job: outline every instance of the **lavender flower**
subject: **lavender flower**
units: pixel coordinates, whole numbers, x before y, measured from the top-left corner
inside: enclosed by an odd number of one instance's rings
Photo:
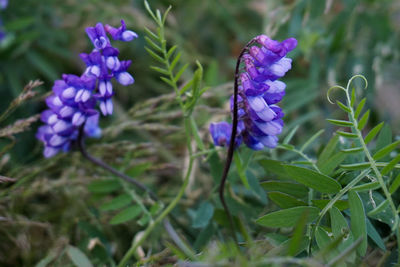
[[[6,35],[7,35],[5,31],[1,28],[3,28],[3,23],[0,17],[0,43],[4,38],[5,40]],[[1,9],[5,10],[8,5],[8,0],[0,0],[0,9]]]
[[[95,27],[89,27],[85,30],[94,47],[93,51],[89,54],[83,53],[80,56],[86,65],[84,73],[80,76],[68,74],[64,74],[61,80],[56,80],[52,89],[54,93],[47,98],[46,103],[49,109],[45,110],[41,115],[41,120],[46,125],[39,127],[36,137],[45,144],[44,153],[44,157],[51,157],[61,151],[68,151],[72,143],[77,139],[79,132],[79,128],[83,125],[83,132],[85,136],[92,137],[100,137],[101,131],[98,124],[100,114],[98,110],[104,115],[111,115],[113,111],[112,97],[114,94],[112,80],[114,78],[121,84],[126,86],[133,83],[134,79],[127,71],[132,61],[120,61],[118,57],[119,53],[118,49],[112,47],[109,39],[106,33],[108,32],[113,38],[118,40],[129,41],[135,38],[127,38],[133,34],[137,37],[135,33],[127,30],[124,22],[122,19],[120,28],[116,29],[109,26],[105,29],[102,23],[98,23]]]
[[[294,49],[297,44],[296,39],[290,38],[280,42],[271,39],[265,35],[261,35],[254,38],[240,58],[240,63],[244,64],[244,70],[238,75],[238,127],[236,139],[241,140],[250,148],[256,150],[260,150],[266,147],[273,148],[277,146],[278,139],[277,135],[281,133],[283,126],[283,120],[281,119],[284,115],[280,107],[275,104],[281,100],[285,93],[285,83],[279,81],[291,67],[292,60],[285,57],[287,53]],[[227,146],[231,137],[231,133],[232,125],[226,122],[213,123],[210,130],[215,145],[220,146]],[[231,110],[233,113],[233,97],[231,100]]]
[[[0,9],[5,9],[8,5],[8,0],[0,0]]]

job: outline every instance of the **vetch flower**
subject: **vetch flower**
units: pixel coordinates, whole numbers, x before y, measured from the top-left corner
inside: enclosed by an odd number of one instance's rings
[[[106,25],[105,27],[106,29],[110,34],[114,40],[118,40],[128,42],[133,40],[137,38],[138,36],[135,32],[128,30],[126,30],[126,25],[124,21],[125,20],[121,20],[121,25],[119,28],[115,28],[109,25]]]
[[[113,114],[113,106],[112,97],[114,94],[112,82],[114,78],[121,84],[126,86],[134,83],[134,79],[128,71],[131,61],[120,61],[118,57],[119,53],[118,49],[112,47],[109,39],[106,33],[108,32],[115,40],[130,41],[138,36],[134,33],[126,29],[125,23],[121,20],[122,26],[117,29],[107,25],[107,29],[105,29],[102,23],[97,23],[95,27],[87,27],[86,32],[94,47],[93,51],[89,54],[83,53],[79,55],[86,65],[84,73],[80,76],[69,74],[62,75],[62,79],[54,81],[53,94],[46,98],[46,103],[48,107],[41,115],[41,120],[46,125],[39,127],[36,137],[45,144],[44,153],[44,157],[51,157],[61,151],[68,151],[71,147],[72,143],[78,138],[80,127],[83,127],[83,132],[85,136],[92,137],[100,137],[101,131],[99,124],[100,111],[104,116]]]
[[[261,35],[254,38],[245,49],[239,59],[239,65],[244,65],[243,71],[237,74],[238,97],[237,95],[238,125],[236,139],[241,140],[250,148],[256,150],[260,150],[266,148],[273,148],[277,146],[278,138],[277,136],[282,132],[283,124],[282,118],[284,115],[280,107],[276,105],[284,96],[286,84],[278,79],[284,76],[291,67],[292,59],[286,58],[286,54],[295,48],[297,44],[296,39],[290,38],[280,42],[271,39],[265,35]],[[225,122],[210,125],[210,132],[216,146],[228,146],[231,135],[232,125]],[[231,99],[231,110],[233,113],[234,108],[233,97]],[[239,130],[239,125],[243,125],[243,130]]]

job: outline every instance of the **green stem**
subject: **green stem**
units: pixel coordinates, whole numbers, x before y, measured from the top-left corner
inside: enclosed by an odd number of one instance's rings
[[[129,188],[126,182],[122,181],[120,181],[120,184],[122,184],[124,191],[130,196],[132,200],[138,204],[144,213],[148,216],[152,222],[152,217],[148,210],[147,209],[144,205],[140,198],[134,191]]]
[[[178,203],[182,197],[185,191],[188,184],[190,175],[192,170],[193,162],[190,158],[189,166],[184,179],[183,184],[180,189],[177,195],[173,200],[159,216],[151,223],[150,223],[141,236],[140,239],[133,243],[130,249],[126,252],[124,256],[118,265],[118,267],[123,267],[127,266],[128,261],[135,253],[137,249],[150,234],[157,225],[162,222],[165,217],[173,210]],[[187,255],[191,255],[191,258],[195,258],[194,257],[191,252]]]
[[[351,189],[360,181],[367,175],[370,170],[371,169],[367,169],[362,172],[342,189],[334,196],[322,210],[319,215],[316,223],[316,227],[319,226],[320,223],[322,219],[329,209],[331,209],[336,202],[346,193]]]
[[[392,227],[392,230],[397,230],[397,227],[399,222],[399,218],[397,215],[397,210],[394,203],[390,193],[387,187],[381,174],[378,169],[375,161],[369,151],[363,137],[361,132],[358,128],[358,122],[355,116],[353,107],[351,105],[351,101],[348,89],[350,89],[347,87],[345,91],[346,93],[347,100],[348,106],[350,109],[350,119],[354,126],[354,130],[357,135],[358,138],[360,143],[373,171],[374,171],[376,177],[383,191],[385,196],[388,201],[393,213],[393,216],[395,216],[395,221]]]

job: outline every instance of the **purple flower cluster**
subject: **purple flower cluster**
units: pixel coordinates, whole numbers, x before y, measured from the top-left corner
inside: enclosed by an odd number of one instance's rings
[[[6,37],[6,33],[1,29],[3,26],[1,18],[0,19],[0,42]],[[0,9],[3,10],[7,8],[8,4],[8,0],[0,0]]]
[[[83,129],[85,136],[94,137],[100,137],[101,131],[98,125],[99,117],[98,107],[104,116],[111,115],[113,111],[112,97],[114,93],[111,81],[114,77],[120,84],[126,86],[134,83],[134,79],[127,71],[131,63],[131,60],[124,61],[120,61],[118,57],[119,52],[117,48],[112,47],[106,32],[115,40],[126,41],[131,41],[137,37],[137,34],[130,30],[126,30],[126,25],[122,19],[120,28],[115,28],[108,25],[104,26],[100,22],[94,27],[87,27],[86,32],[94,47],[93,51],[89,54],[82,53],[80,56],[86,65],[86,69],[83,74],[79,76],[68,74],[64,74],[61,80],[55,81],[52,94],[46,98],[46,103],[49,109],[45,110],[41,115],[41,120],[46,124],[39,128],[36,137],[45,144],[44,153],[44,157],[52,157],[60,151],[69,151],[71,143],[77,139],[79,133],[79,129],[84,124]]]
[[[285,93],[286,84],[278,79],[284,76],[286,72],[290,69],[292,60],[285,55],[297,46],[297,40],[293,38],[286,39],[282,42],[275,41],[264,35],[255,37],[240,59],[240,63],[245,65],[238,77],[238,120],[237,135],[235,141],[236,146],[240,145],[242,141],[250,148],[256,150],[262,150],[264,147],[273,148],[277,146],[278,139],[277,135],[281,133],[283,126],[283,122],[282,118],[284,114],[279,106],[275,105],[281,100]],[[228,146],[231,138],[232,125],[226,122],[220,122],[210,124],[210,132],[216,146]],[[231,99],[231,110],[233,113],[233,96]]]

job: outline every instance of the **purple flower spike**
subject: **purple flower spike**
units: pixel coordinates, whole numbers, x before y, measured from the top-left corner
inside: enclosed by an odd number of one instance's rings
[[[8,5],[8,0],[0,0],[0,9],[5,9]]]
[[[111,35],[114,40],[116,40],[128,42],[133,40],[137,38],[138,36],[135,32],[128,30],[126,30],[126,25],[124,21],[125,20],[121,20],[121,25],[119,28],[115,28],[109,25],[106,25],[105,28],[107,32]]]
[[[254,150],[260,150],[266,148],[273,148],[277,146],[278,140],[277,136],[282,132],[283,126],[283,120],[281,119],[284,115],[280,107],[273,105],[277,103],[284,97],[286,85],[278,79],[284,76],[291,67],[292,60],[285,55],[297,46],[297,40],[293,38],[286,39],[282,42],[275,41],[264,35],[260,35],[253,39],[250,45],[245,48],[241,58],[239,58],[239,64],[244,65],[244,71],[237,73],[238,93],[237,99],[238,111],[238,126],[243,125],[243,131],[238,128],[236,139],[244,142],[248,147]],[[210,131],[215,145],[222,146],[227,146],[231,137],[232,125],[226,122],[221,122],[210,125]],[[231,110],[233,113],[233,98],[231,98]]]
[[[43,153],[45,157],[51,157],[62,151],[68,151],[78,137],[80,127],[83,127],[85,136],[97,138],[101,136],[101,130],[98,124],[100,115],[99,109],[104,116],[113,114],[113,106],[112,97],[114,94],[112,82],[114,77],[121,85],[128,85],[133,83],[134,79],[127,71],[132,61],[121,61],[118,57],[119,53],[118,49],[112,47],[102,23],[97,23],[96,27],[90,27],[85,30],[94,46],[93,51],[89,54],[81,53],[80,57],[86,65],[86,69],[80,77],[72,74],[64,74],[61,79],[55,81],[52,89],[54,93],[45,99],[48,107],[41,115],[41,120],[45,125],[39,128],[36,136],[45,146]],[[130,41],[137,37],[136,33],[126,30],[125,22],[121,21],[122,26],[117,29],[107,25],[107,32],[115,39],[126,41]]]

